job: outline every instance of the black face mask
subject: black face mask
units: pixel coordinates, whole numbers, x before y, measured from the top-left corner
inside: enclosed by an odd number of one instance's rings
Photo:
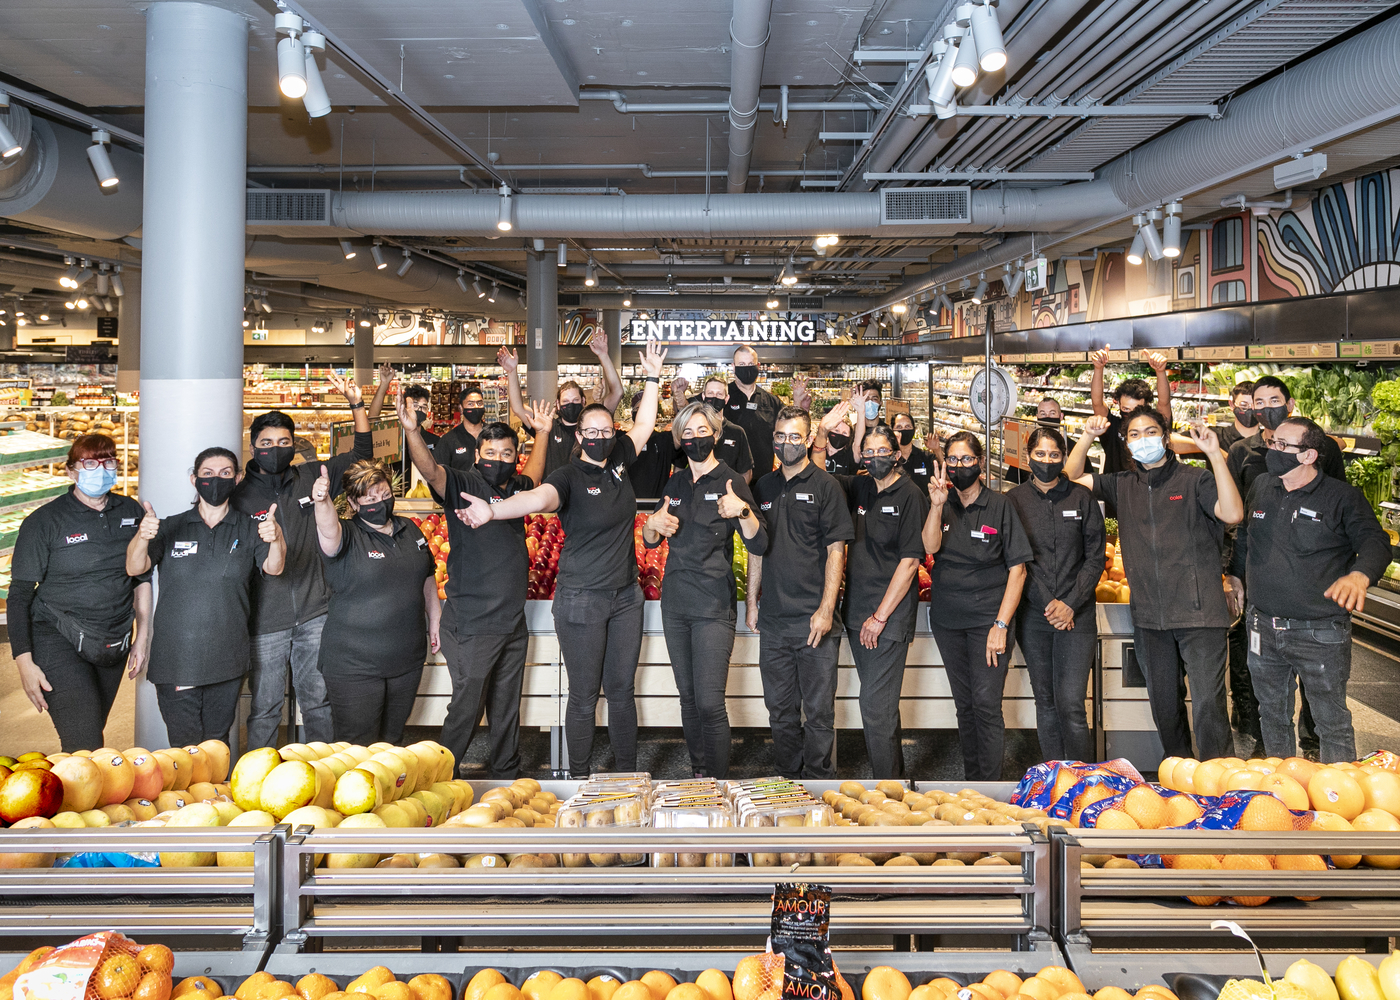
[[[801,443],[785,442],[774,447],[780,463],[785,466],[794,466],[803,460],[807,453],[807,447]]]
[[[417,425],[420,429],[424,427],[430,418],[430,413],[428,409],[415,407],[412,411],[416,414]]]
[[[1246,427],[1255,427],[1260,420],[1255,412],[1252,408],[1250,409],[1234,409],[1234,415],[1236,420],[1242,425]]]
[[[713,435],[705,435],[688,439],[682,439],[682,449],[689,460],[697,462],[705,462],[714,450],[715,442]]]
[[[872,457],[863,460],[863,464],[870,475],[877,480],[882,480],[888,477],[894,469],[894,457]]]
[[[980,475],[980,468],[976,466],[960,466],[948,468],[948,477],[954,487],[960,491],[966,491],[977,481]]]
[[[703,403],[713,411],[718,412],[722,411],[726,401],[720,397],[703,397]]]
[[[839,451],[844,449],[849,445],[851,438],[851,434],[843,434],[829,433],[828,438],[829,450]]]
[[[1280,451],[1271,447],[1266,451],[1265,456],[1266,467],[1269,474],[1281,477],[1297,468],[1301,463],[1298,454]]]
[[[908,445],[912,443],[915,431],[912,427],[905,429],[900,429],[896,431],[898,437],[898,441],[901,446]]]
[[[361,503],[358,508],[358,515],[368,523],[377,527],[382,526],[388,522],[394,509],[394,498],[391,496],[385,500],[369,503]]]
[[[1272,406],[1256,408],[1254,412],[1258,422],[1266,429],[1275,430],[1288,415],[1287,405],[1281,406]]]
[[[234,477],[197,477],[195,481],[196,490],[201,499],[211,506],[218,507],[225,503],[235,488],[236,482]]]
[[[735,376],[737,381],[745,385],[753,385],[757,381],[759,373],[758,367],[753,365],[739,365],[735,367]]]
[[[1043,483],[1052,483],[1058,479],[1064,467],[1064,461],[1052,462],[1043,462],[1031,459],[1030,463],[1032,471],[1036,478]]]
[[[463,408],[462,413],[463,421],[470,424],[479,425],[484,421],[485,411],[484,407],[473,407],[471,408]]]
[[[1059,418],[1047,417],[1037,418],[1037,423],[1039,426],[1057,429],[1061,426],[1061,421]]]
[[[565,404],[561,404],[558,409],[559,416],[562,421],[568,424],[572,424],[577,423],[583,409],[583,403],[579,402],[572,402]]]
[[[606,460],[612,452],[616,441],[615,437],[603,438],[583,439],[581,443],[583,453],[593,460],[599,462]]]
[[[255,463],[264,473],[277,475],[283,473],[290,467],[295,450],[292,445],[263,448],[254,448],[253,455]]]
[[[512,475],[515,469],[515,463],[496,460],[479,459],[477,463],[477,469],[489,485],[500,486]]]

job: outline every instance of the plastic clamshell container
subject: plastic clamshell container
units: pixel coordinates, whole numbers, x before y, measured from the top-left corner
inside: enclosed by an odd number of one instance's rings
[[[745,827],[835,827],[834,815],[826,803],[809,798],[805,801],[794,800],[779,800],[764,804],[747,803],[740,811],[738,825]],[[767,852],[754,852],[749,855],[750,864],[755,867],[767,867],[792,864],[811,864],[813,860],[811,853]]]
[[[612,827],[640,827],[650,825],[650,813],[646,796],[635,792],[591,794],[580,793],[573,796],[561,806],[556,821],[556,829],[594,829]],[[608,867],[645,864],[648,857],[644,854],[599,852],[585,853],[562,853],[561,862],[563,867]]]
[[[707,829],[728,828],[734,825],[732,810],[727,802],[718,797],[678,797],[653,804],[651,818],[653,828],[669,829]],[[653,867],[733,867],[733,853],[689,853],[665,854],[657,853],[652,855],[651,863]]]

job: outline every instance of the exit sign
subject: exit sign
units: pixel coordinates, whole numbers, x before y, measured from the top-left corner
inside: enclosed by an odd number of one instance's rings
[[[1025,271],[1026,276],[1024,288],[1029,291],[1042,291],[1046,289],[1048,284],[1048,260],[1044,257],[1040,257],[1030,261],[1026,266]]]

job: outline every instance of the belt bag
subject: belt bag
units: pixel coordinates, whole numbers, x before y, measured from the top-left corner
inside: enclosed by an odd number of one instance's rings
[[[128,621],[123,630],[113,634],[96,632],[84,626],[73,616],[55,609],[36,599],[35,606],[44,616],[52,620],[57,630],[75,649],[84,660],[97,667],[118,667],[125,663],[130,646],[132,621]]]

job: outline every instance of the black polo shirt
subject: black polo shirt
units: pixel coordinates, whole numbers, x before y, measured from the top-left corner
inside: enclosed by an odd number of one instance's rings
[[[1264,442],[1262,431],[1249,438],[1242,439],[1231,447],[1227,457],[1227,465],[1243,497],[1247,496],[1256,478],[1267,473],[1266,454],[1270,447]],[[1325,437],[1317,462],[1318,471],[1342,482],[1346,481],[1343,456],[1340,448],[1331,437]]]
[[[1108,430],[1098,439],[1105,455],[1102,473],[1106,475],[1134,469],[1134,462],[1123,438],[1124,417],[1118,412],[1111,411],[1106,415],[1109,425]]]
[[[861,467],[848,440],[845,446],[833,451],[829,446],[826,455],[826,471],[833,475],[842,475],[851,476],[855,475],[860,471]]]
[[[755,469],[751,446],[747,433],[739,424],[725,417],[723,421],[721,432],[715,441],[714,456],[741,475]],[[772,429],[768,433],[771,452]]]
[[[559,516],[566,537],[560,557],[556,587],[568,589],[617,591],[637,583],[635,543],[636,496],[626,470],[636,458],[635,446],[626,434],[617,434],[612,452],[604,466],[593,465],[580,457],[545,478],[545,483],[554,487],[559,497]]]
[[[1042,492],[1029,480],[1008,492],[1030,544],[1034,559],[1027,566],[1027,578],[1023,599],[1035,613],[1041,613],[1055,599],[1071,607],[1076,617],[1095,615],[1095,589],[1102,573],[1105,544],[1105,530],[1100,506],[1088,489],[1062,476],[1049,491]]]
[[[323,556],[327,581],[331,592],[329,611],[320,644],[320,668],[329,684],[337,677],[397,677],[423,666],[427,652],[424,581],[434,575],[435,563],[426,538],[415,522],[403,517],[391,518],[392,532],[387,534],[375,530],[357,516],[341,521],[341,545],[335,556]]]
[[[765,475],[774,468],[774,453],[772,439],[777,417],[783,405],[775,395],[759,386],[755,386],[751,397],[745,394],[736,382],[730,381],[724,416],[740,426],[746,434],[752,456],[755,478]]]
[[[992,491],[984,486],[971,504],[963,506],[956,491],[951,490],[942,510],[942,542],[931,573],[931,590],[939,599],[930,605],[930,624],[947,629],[989,628],[995,623],[1011,568],[1032,561],[1033,549],[1013,503],[1007,495]]]
[[[921,532],[927,509],[927,498],[907,475],[901,475],[888,489],[880,491],[876,480],[869,476],[835,477],[846,493],[848,509],[853,518],[854,538],[848,549],[844,620],[848,629],[858,629],[879,606],[900,561],[907,557],[922,561],[925,554]],[[912,641],[918,600],[918,580],[913,579],[904,597],[890,615],[882,635],[896,641]]]
[[[932,459],[930,455],[917,445],[913,445],[907,458],[903,459],[901,464],[905,472],[923,492],[927,492],[932,473]]]
[[[804,638],[810,634],[810,618],[819,608],[824,591],[829,544],[853,540],[855,535],[844,492],[835,478],[809,462],[789,480],[780,467],[755,483],[754,496],[767,530],[768,546],[763,555],[762,591],[759,602],[759,631],[779,636]],[[832,628],[840,629],[839,620]]]
[[[577,424],[567,425],[556,414],[550,431],[545,439],[546,457],[544,473],[546,477],[556,470],[567,465],[572,457],[572,450],[577,442],[576,437]],[[536,437],[533,428],[526,425],[525,430],[532,438]],[[539,447],[540,442],[536,438],[534,446]]]
[[[1309,483],[1293,491],[1286,490],[1280,477],[1266,474],[1255,478],[1245,505],[1245,518],[1237,533],[1232,572],[1247,581],[1247,599],[1264,616],[1307,620],[1346,619],[1349,613],[1322,593],[1335,582],[1353,570],[1364,574],[1373,586],[1390,563],[1390,542],[1364,495],[1355,487],[1326,475],[1316,475]]]
[[[439,447],[429,446],[439,464],[449,468],[464,469],[472,467],[476,463],[477,438],[464,424],[458,423],[445,434],[434,440],[442,442]]]
[[[231,501],[237,510],[261,522],[272,504],[277,504],[276,517],[282,528],[287,548],[285,570],[279,576],[259,576],[255,579],[251,633],[255,636],[289,629],[327,613],[329,593],[326,587],[310,489],[319,478],[322,463],[328,468],[331,497],[342,492],[341,478],[353,462],[374,457],[371,432],[355,433],[352,451],[321,461],[292,465],[280,476],[264,474],[254,461],[248,462],[244,478],[235,489]]]
[[[653,431],[646,445],[628,468],[627,472],[635,496],[640,499],[654,499],[660,496],[674,470],[674,464],[680,454],[674,443],[674,439],[670,430],[662,431]]]
[[[145,511],[135,499],[108,492],[103,510],[95,510],[73,496],[76,485],[65,494],[46,503],[22,520],[10,566],[13,581],[39,584],[33,598],[72,616],[96,633],[114,634],[133,620],[133,591],[139,583],[150,581],[150,573],[134,579],[125,575],[125,548],[137,532]],[[15,623],[11,623],[12,648],[14,656],[27,651],[28,621],[16,637]]]
[[[450,546],[447,563],[448,577],[445,592],[451,607],[453,628],[464,635],[479,634],[499,635],[512,633],[523,616],[527,590],[529,557],[525,542],[525,519],[494,520],[475,530],[463,522],[454,511],[470,505],[459,496],[462,491],[494,503],[536,486],[529,477],[517,474],[498,487],[490,486],[474,467],[466,470],[446,469],[447,481],[443,502]]]
[[[1152,470],[1141,469],[1135,462],[1133,470],[1093,478],[1094,497],[1113,504],[1117,511],[1120,549],[1130,590],[1133,622],[1137,628],[1160,630],[1183,628],[1227,628],[1231,623],[1221,582],[1221,546],[1224,528],[1213,512],[1219,496],[1212,472],[1182,464],[1169,452],[1164,464]]]
[[[1246,438],[1236,429],[1235,424],[1233,422],[1223,425],[1217,425],[1210,428],[1215,432],[1221,450],[1227,455],[1234,444]],[[1257,437],[1260,433],[1256,427],[1255,432],[1251,437]]]
[[[253,580],[259,576],[270,547],[259,537],[258,522],[230,506],[224,518],[212,528],[205,524],[196,505],[183,513],[162,519],[157,536],[147,543],[152,564],[159,567],[160,587],[155,611],[148,677],[154,684],[207,685],[241,678],[248,669],[250,641],[248,628]]]
[[[736,613],[736,590],[732,564],[734,533],[739,530],[738,519],[723,519],[718,514],[718,501],[732,482],[734,493],[752,509],[756,506],[747,482],[721,461],[696,482],[689,467],[677,471],[668,482],[656,510],[664,509],[680,520],[680,526],[669,540],[665,578],[661,595],[661,611],[693,618],[728,619]],[[756,512],[760,527],[753,538],[742,540],[749,552],[761,555],[767,547],[767,534],[763,517]]]

